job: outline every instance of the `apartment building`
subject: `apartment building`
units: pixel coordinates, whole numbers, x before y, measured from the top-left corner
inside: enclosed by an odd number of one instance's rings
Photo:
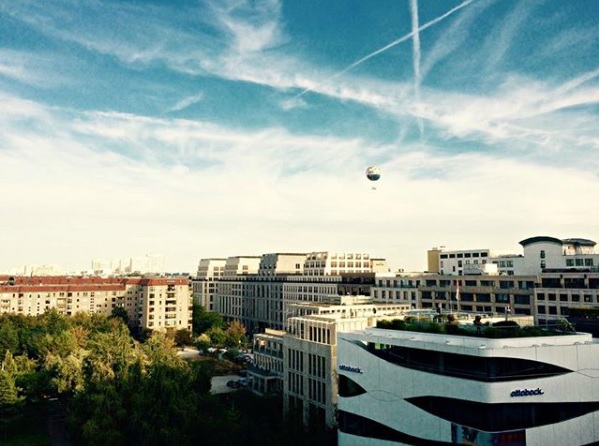
[[[142,278],[138,286],[141,288],[141,301],[138,301],[138,309],[141,305],[141,312],[138,312],[138,323],[142,327],[160,331],[184,329],[192,330],[192,299],[188,279],[178,278]]]
[[[284,330],[289,316],[288,305],[301,301],[324,302],[329,300],[330,296],[343,295],[370,294],[370,289],[374,282],[374,270],[387,263],[381,259],[373,259],[366,253],[340,253],[319,252],[310,254],[294,253],[281,253],[265,254],[260,257],[233,257],[226,260],[225,274],[217,280],[214,301],[214,310],[220,313],[227,320],[240,320],[253,333],[262,331],[266,328]]]
[[[35,316],[42,314],[47,310],[54,309],[63,314],[70,316],[80,312],[110,315],[115,307],[121,307],[126,310],[131,324],[136,327],[157,330],[177,329],[186,328],[191,330],[191,300],[188,280],[180,278],[142,277],[100,277],[42,276],[38,277],[0,276],[0,313],[9,313]]]
[[[223,278],[226,259],[222,258],[212,258],[210,259],[201,259],[199,263],[196,277],[192,279],[193,298],[195,302],[199,303],[204,309],[211,312],[215,310],[214,297],[217,291],[217,281]]]
[[[282,393],[284,376],[283,352],[284,339],[285,331],[266,328],[263,333],[258,333],[254,335],[253,344],[253,361],[248,370],[248,381],[250,390],[260,395],[278,394]]]
[[[252,275],[257,275],[261,258],[260,256],[233,256],[226,259],[222,276],[216,283],[216,293],[213,301],[214,311],[219,313],[227,320],[241,320],[243,315],[242,312],[242,297],[247,294],[246,285],[248,276]]]

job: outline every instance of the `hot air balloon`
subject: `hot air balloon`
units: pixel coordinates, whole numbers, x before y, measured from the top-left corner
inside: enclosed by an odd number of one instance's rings
[[[367,178],[371,181],[378,181],[380,178],[380,168],[377,166],[371,166],[367,168],[366,173]]]

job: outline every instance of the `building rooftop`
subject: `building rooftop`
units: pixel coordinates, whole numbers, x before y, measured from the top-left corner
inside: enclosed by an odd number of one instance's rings
[[[562,245],[562,240],[559,239],[554,237],[546,236],[534,236],[536,237],[531,237],[523,240],[519,242],[523,247],[530,244],[542,242],[546,242],[558,244]]]
[[[577,345],[595,344],[591,334],[585,333],[569,333],[547,332],[540,337],[535,335],[535,331],[524,328],[525,333],[529,331],[527,336],[492,338],[468,335],[426,332],[411,330],[397,330],[375,327],[377,328],[366,328],[361,332],[378,338],[377,343],[407,346],[418,348],[424,343],[431,345],[437,345],[436,350],[460,352],[467,350],[475,351],[480,355],[484,355],[484,351],[507,348],[538,348]]]
[[[565,337],[579,334],[592,336],[586,333],[576,333],[572,325],[565,320],[555,328],[549,328],[530,325],[528,320],[521,321],[526,326],[522,326],[511,316],[507,319],[485,315],[476,315],[474,320],[470,314],[458,313],[445,313],[438,315],[421,315],[411,318],[378,321],[377,328],[389,331],[401,331],[405,332],[455,336],[472,338],[499,339]]]

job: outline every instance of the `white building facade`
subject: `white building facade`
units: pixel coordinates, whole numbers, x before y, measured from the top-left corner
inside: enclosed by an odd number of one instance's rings
[[[212,259],[201,259],[198,266],[197,276],[192,280],[193,288],[193,295],[194,301],[200,304],[207,311],[215,311],[214,299],[217,290],[216,285],[217,281],[223,276],[226,259],[210,258]]]
[[[484,446],[503,444],[513,446],[584,445],[599,444],[599,345],[587,334],[499,339],[495,339],[368,328],[350,333],[340,333],[337,347],[339,384],[338,411],[339,425],[338,446],[415,445],[466,444]]]

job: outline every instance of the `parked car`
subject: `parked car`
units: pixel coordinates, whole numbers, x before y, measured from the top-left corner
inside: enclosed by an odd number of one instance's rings
[[[248,364],[252,362],[253,360],[253,356],[250,354],[243,354],[234,358],[234,362],[238,363],[239,364]]]
[[[230,388],[237,389],[241,387],[241,384],[236,380],[229,380],[228,382],[227,380],[226,386]]]
[[[247,387],[247,379],[245,378],[241,378],[236,382],[238,383],[240,387]]]

